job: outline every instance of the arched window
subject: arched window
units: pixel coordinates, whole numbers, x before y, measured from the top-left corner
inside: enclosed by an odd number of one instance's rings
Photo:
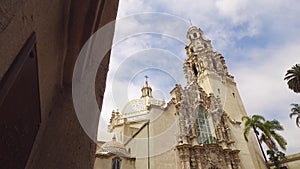
[[[196,122],[198,138],[199,144],[211,144],[216,142],[215,138],[213,137],[211,133],[211,129],[209,123],[206,113],[205,109],[201,107],[199,107],[198,109],[197,107],[196,118]]]
[[[194,52],[194,48],[192,47],[190,47],[190,50],[193,54]]]
[[[112,159],[112,169],[120,169],[121,165],[121,159],[118,157],[116,157]]]

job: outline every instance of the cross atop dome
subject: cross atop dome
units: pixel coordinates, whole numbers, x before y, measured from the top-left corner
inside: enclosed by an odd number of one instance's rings
[[[144,76],[146,80],[145,83],[147,88],[148,85],[148,78],[150,78],[146,75]]]

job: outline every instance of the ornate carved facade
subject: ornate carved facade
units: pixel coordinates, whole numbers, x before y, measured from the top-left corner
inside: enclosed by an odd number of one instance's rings
[[[223,110],[219,99],[212,94],[208,96],[196,82],[193,82],[183,90],[180,85],[177,85],[174,91],[176,95],[175,101],[179,125],[178,145],[175,147],[178,149],[180,162],[182,169],[236,169],[240,168],[240,162],[238,154],[240,152],[235,147],[231,136],[231,132],[228,126],[229,120],[228,116]]]

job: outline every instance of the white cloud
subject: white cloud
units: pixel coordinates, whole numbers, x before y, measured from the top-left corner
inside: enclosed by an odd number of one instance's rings
[[[293,119],[287,118],[289,119],[284,119],[280,121],[284,127],[285,131],[280,133],[287,141],[287,154],[299,153],[300,147],[299,140],[298,138],[300,137],[297,137],[299,132],[299,128],[296,126],[295,122],[295,118]]]
[[[240,24],[246,21],[247,18],[244,17],[244,12],[248,5],[249,5],[248,0],[220,0],[216,1],[216,6],[221,16],[227,17],[231,19],[232,20],[234,24]]]
[[[276,50],[260,49],[254,49],[247,55],[251,56],[252,60],[246,60],[232,67],[233,73],[236,77],[236,80],[241,91],[240,91],[246,103],[246,106],[250,112],[255,113],[261,113],[262,110],[269,110],[274,109],[273,105],[279,106],[285,103],[286,105],[286,99],[292,100],[296,98],[296,95],[288,89],[285,81],[283,80],[286,70],[290,68],[295,63],[299,62],[299,56],[297,55],[300,51],[300,42],[293,42]],[[263,104],[254,104],[256,103],[265,103]]]

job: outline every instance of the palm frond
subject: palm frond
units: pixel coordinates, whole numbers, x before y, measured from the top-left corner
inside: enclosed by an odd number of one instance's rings
[[[300,126],[300,117],[299,115],[296,119],[296,124],[299,128]]]
[[[280,135],[275,132],[272,132],[272,136],[283,150],[286,150],[286,147],[287,143],[285,139]]]
[[[291,109],[291,113],[289,115],[290,118],[294,117],[292,116],[297,116],[296,119],[296,124],[299,128],[300,126],[300,105],[298,104],[293,103],[292,105],[291,103],[292,108]]]
[[[289,117],[291,118],[295,115],[299,115],[297,114],[299,113],[294,112],[290,113]]]
[[[250,118],[247,116],[243,116],[242,119],[242,121],[248,121]]]
[[[253,121],[265,121],[265,118],[263,116],[259,115],[253,115],[252,118]]]
[[[279,121],[275,120],[271,120],[273,121],[266,121],[265,123],[266,127],[270,130],[281,130],[279,131],[284,130],[283,126],[281,125]]]

